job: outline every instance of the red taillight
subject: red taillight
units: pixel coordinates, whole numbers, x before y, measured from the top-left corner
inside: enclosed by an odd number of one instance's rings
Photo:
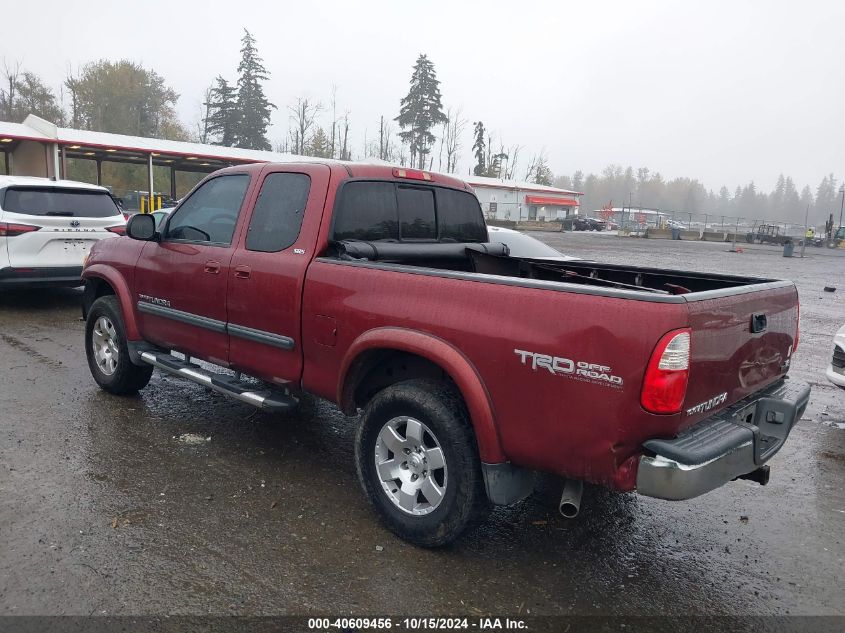
[[[392,171],[394,177],[416,180],[430,181],[434,180],[431,173],[420,170],[400,168],[394,168]]]
[[[668,332],[659,341],[649,361],[644,380],[641,395],[641,405],[647,411],[659,414],[672,414],[680,412],[685,396],[689,378],[690,338],[691,332],[689,328]]]
[[[120,235],[126,235],[126,225],[115,225],[117,226],[106,227],[107,231]]]
[[[800,336],[800,304],[796,304],[796,327],[793,346],[792,351],[793,354],[798,349]]]
[[[0,221],[0,236],[11,237],[17,236],[22,234],[40,230],[41,227],[23,224],[5,223]]]

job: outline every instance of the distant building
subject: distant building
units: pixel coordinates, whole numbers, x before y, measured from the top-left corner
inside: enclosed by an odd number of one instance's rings
[[[460,176],[473,187],[478,197],[485,215],[489,219],[520,221],[552,221],[561,219],[578,213],[582,193],[559,188],[518,181],[476,176]]]
[[[187,173],[199,176],[227,166],[260,162],[325,162],[324,159],[273,152],[158,139],[59,127],[30,113],[23,123],[0,122],[0,173],[58,178],[67,178],[68,161],[89,161],[94,167],[94,183],[113,188],[103,177],[103,163],[137,164],[145,173],[144,181],[135,187],[144,191],[113,191],[116,195],[127,198],[127,203],[134,208],[136,198],[168,196],[176,200],[196,182],[196,177],[186,184],[184,176],[177,188],[178,175]],[[464,180],[474,187],[487,219],[553,221],[578,213],[581,193],[532,183],[486,177],[464,176]],[[388,164],[378,159],[367,158],[359,162]]]

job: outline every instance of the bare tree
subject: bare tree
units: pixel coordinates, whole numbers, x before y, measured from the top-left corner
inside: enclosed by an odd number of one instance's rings
[[[551,186],[553,175],[547,163],[547,160],[544,149],[538,154],[533,155],[525,174],[525,180],[536,184]]]
[[[351,160],[351,154],[348,149],[349,119],[349,111],[346,111],[341,122],[341,143],[340,160]]]
[[[312,102],[307,98],[297,97],[295,105],[287,107],[291,113],[290,118],[293,124],[293,128],[289,135],[293,144],[293,153],[300,155],[305,155],[308,147],[309,139],[309,133],[314,125],[316,117],[322,109],[322,105],[318,102]]]
[[[333,84],[331,93],[332,123],[331,121],[330,152],[330,157],[335,159],[336,152],[337,122],[338,124],[336,109],[336,102],[337,86]]]
[[[74,128],[81,128],[81,117],[79,97],[78,91],[79,81],[78,77],[74,76],[72,69],[68,63],[67,75],[64,84],[70,95],[70,125]]]
[[[17,91],[19,83],[19,78],[21,70],[21,62],[17,60],[10,66],[4,57],[3,61],[4,71],[4,87],[0,89],[0,116],[9,121],[13,120],[15,114],[14,107],[17,97]]]
[[[211,113],[211,108],[213,94],[213,86],[208,86],[204,92],[203,100],[200,105],[200,110],[201,114],[200,119],[197,123],[197,133],[200,143],[207,144],[209,137],[209,117]]]
[[[521,148],[519,145],[513,145],[508,152],[509,159],[504,174],[504,178],[510,180],[514,180],[518,162],[519,153]]]
[[[444,134],[443,134],[446,156],[446,173],[455,173],[457,168],[457,163],[461,146],[460,140],[467,124],[468,120],[462,117],[462,110],[458,107],[454,112],[450,106],[447,111],[447,121],[444,125]]]
[[[493,150],[494,137],[488,132],[486,144],[486,160],[487,172],[485,176],[496,177],[496,170],[493,163],[494,159]]]
[[[289,153],[289,139],[287,135],[281,140],[276,142],[273,148],[275,152],[280,153]]]
[[[390,123],[390,119],[386,120],[384,116],[380,116],[378,147],[378,159],[390,162],[396,162],[398,159],[396,145],[391,140],[393,133],[393,129]]]

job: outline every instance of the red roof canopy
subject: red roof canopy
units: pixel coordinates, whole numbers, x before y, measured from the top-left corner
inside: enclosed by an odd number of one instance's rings
[[[544,196],[536,196],[526,195],[525,200],[527,204],[531,204],[545,206],[579,206],[579,202],[573,198],[563,198]]]

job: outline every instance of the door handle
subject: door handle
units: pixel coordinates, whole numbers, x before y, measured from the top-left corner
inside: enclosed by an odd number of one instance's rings
[[[211,274],[219,274],[221,265],[218,261],[207,261],[204,266],[204,272]]]
[[[240,265],[235,267],[235,277],[241,279],[249,279],[251,274],[251,267],[244,265]]]

